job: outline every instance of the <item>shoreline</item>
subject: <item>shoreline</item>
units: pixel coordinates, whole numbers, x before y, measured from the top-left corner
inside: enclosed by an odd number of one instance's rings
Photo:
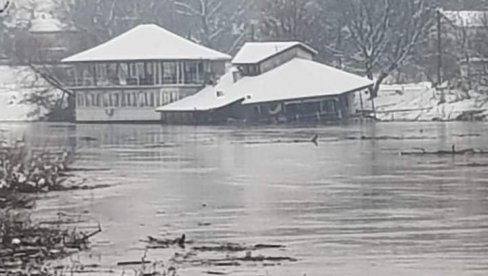
[[[259,275],[270,269],[270,275],[300,275],[323,271],[330,262],[336,271],[354,271],[360,265],[366,273],[373,274],[369,257],[364,254],[374,249],[378,253],[377,268],[402,273],[401,267],[389,266],[401,258],[412,258],[412,266],[421,267],[438,275],[439,269],[429,263],[417,260],[418,254],[428,254],[422,246],[430,237],[418,237],[407,245],[399,245],[404,254],[400,256],[390,254],[374,244],[378,238],[387,239],[394,235],[394,241],[409,239],[409,230],[384,228],[384,223],[392,222],[390,216],[382,216],[366,221],[364,217],[405,207],[404,203],[411,203],[408,214],[417,215],[397,218],[407,226],[428,223],[426,227],[419,227],[419,232],[444,222],[441,217],[433,216],[429,204],[453,204],[459,201],[445,200],[459,193],[485,192],[483,169],[487,162],[484,156],[457,156],[455,160],[448,155],[440,159],[436,155],[400,157],[399,152],[423,146],[427,151],[446,150],[455,143],[458,150],[485,147],[486,125],[456,123],[448,124],[427,122],[398,124],[396,130],[391,122],[361,126],[324,128],[313,130],[278,127],[273,132],[271,128],[223,131],[217,128],[176,128],[158,131],[152,126],[97,126],[75,127],[65,124],[40,124],[36,127],[21,125],[13,132],[22,133],[19,129],[29,128],[26,139],[31,143],[52,146],[72,143],[77,151],[77,162],[73,166],[80,168],[107,168],[97,171],[77,169],[88,184],[109,184],[108,188],[94,191],[82,190],[49,194],[38,202],[42,215],[53,216],[58,212],[70,214],[83,213],[83,218],[100,221],[104,231],[92,241],[89,251],[78,254],[72,259],[84,263],[86,275],[119,275],[117,264],[141,262],[146,243],[140,241],[149,235],[157,239],[151,246],[166,246],[167,239],[172,243],[184,233],[191,242],[185,251],[175,244],[169,249],[148,252],[146,261],[163,260],[167,268],[176,252],[181,259],[196,246],[203,251],[191,259],[198,265],[201,258],[208,258],[218,264],[226,253],[214,254],[212,250],[224,249],[235,250],[260,248],[265,244],[285,246],[251,254],[249,259],[263,259],[258,255],[293,258],[299,260],[269,267],[247,262],[238,267],[175,265],[179,275],[202,275],[207,271],[237,275]],[[445,241],[461,243],[462,239],[443,237],[450,234],[440,228],[437,232],[441,246]],[[318,147],[310,143],[293,143],[311,137],[316,132],[320,135]],[[483,222],[480,217],[469,234],[476,235]],[[485,262],[465,250],[460,253],[476,262]],[[246,251],[230,255],[239,262],[246,257]],[[438,192],[440,188],[446,188],[446,180],[459,187]],[[365,231],[372,225],[384,230],[371,234]],[[438,178],[439,169],[453,178]],[[456,268],[467,263],[457,261],[447,268]],[[363,245],[368,242],[368,248],[357,248],[350,245]],[[442,210],[462,206],[442,205]],[[358,262],[347,262],[347,257],[354,257]],[[470,139],[459,139],[460,135],[471,135]],[[405,178],[405,169],[414,170]],[[374,162],[375,170],[368,166],[367,162]],[[67,259],[63,264],[68,267],[73,264]],[[432,249],[446,251],[437,245]],[[241,246],[226,246],[230,242]],[[336,244],[335,251],[327,249]],[[124,270],[133,271],[128,265]],[[381,202],[381,210],[375,202]],[[271,171],[273,179],[268,178]]]

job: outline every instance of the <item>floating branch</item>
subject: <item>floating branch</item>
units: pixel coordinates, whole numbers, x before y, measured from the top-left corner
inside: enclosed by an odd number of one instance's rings
[[[432,140],[436,139],[435,137],[421,136],[404,136],[406,137],[400,136],[376,136],[372,137],[368,136],[361,136],[359,137],[347,137],[344,139],[349,140],[354,140],[373,141],[393,140]]]
[[[186,235],[182,233],[182,236],[174,239],[163,239],[155,238],[151,236],[148,236],[148,240],[143,241],[149,244],[148,248],[154,249],[161,248],[167,248],[173,245],[177,245],[182,248],[184,248],[186,244],[190,242],[186,240]]]
[[[470,148],[461,150],[456,150],[456,148],[454,144],[450,150],[427,151],[425,148],[415,148],[415,151],[401,152],[400,155],[405,156],[418,156],[429,155],[446,156],[467,155],[488,155],[488,151],[477,149]]]
[[[282,139],[259,141],[246,141],[242,144],[251,145],[274,144],[304,144],[311,143],[318,147],[319,143],[319,135],[315,135],[309,139],[287,139],[282,140]]]
[[[271,249],[284,248],[284,246],[282,245],[264,244],[259,244],[252,246],[246,246],[238,244],[230,243],[220,245],[216,246],[202,246],[194,247],[191,249],[198,251],[214,251],[229,252],[250,251],[265,249]]]

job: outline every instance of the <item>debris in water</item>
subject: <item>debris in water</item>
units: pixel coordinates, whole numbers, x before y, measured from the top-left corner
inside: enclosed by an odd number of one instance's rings
[[[345,137],[346,140],[354,140],[373,141],[393,140],[431,140],[436,139],[435,137],[421,136],[364,136],[356,137],[352,136],[354,137]]]
[[[297,139],[283,140],[279,139],[273,140],[266,141],[268,140],[260,141],[244,141],[243,144],[249,145],[253,145],[272,144],[307,144],[311,143],[317,146],[318,146],[319,139],[318,141],[318,135],[314,135],[311,139]]]
[[[142,260],[140,261],[125,261],[119,262],[118,261],[117,266],[133,266],[138,265],[151,264],[151,262],[150,261],[146,261]]]
[[[319,136],[316,134],[315,134],[312,139],[313,140],[311,140],[314,145],[317,146],[318,146],[318,140]]]
[[[226,275],[229,273],[222,272],[212,271],[209,271],[205,272],[206,274],[211,275]]]
[[[100,224],[94,231],[86,233],[73,229],[64,229],[59,226],[64,222],[54,223],[50,222],[34,224],[31,222],[29,210],[35,206],[35,193],[74,189],[76,187],[65,185],[69,177],[63,175],[71,161],[70,155],[67,151],[59,154],[44,151],[40,152],[27,148],[22,139],[10,147],[7,143],[0,143],[0,275],[14,273],[11,275],[47,275],[43,270],[45,262],[61,259],[88,248],[89,239],[102,231]]]
[[[90,142],[98,141],[98,139],[93,137],[85,136],[81,136],[83,137],[79,137],[80,142],[81,141]]]
[[[481,134],[456,134],[452,136],[462,138],[475,137],[481,137]]]
[[[147,144],[143,146],[143,148],[150,149],[155,149],[174,148],[178,146],[174,144],[170,144],[163,142],[159,142],[161,143],[151,144]]]
[[[297,262],[296,258],[284,256],[278,256],[254,255],[253,253],[257,251],[269,249],[281,249],[285,246],[277,244],[264,244],[262,243],[250,246],[236,243],[223,243],[221,244],[196,246],[192,247],[183,254],[181,253],[175,253],[174,257],[172,260],[174,263],[187,264],[202,266],[240,266],[246,263],[260,263],[265,266],[272,266],[281,264],[283,262]],[[173,245],[178,245],[183,248],[182,245],[190,243],[186,239],[186,235],[182,235],[182,237],[174,239],[158,239],[149,236],[147,241],[149,244],[148,249],[166,249]],[[214,257],[216,252],[223,255],[223,258],[200,258],[199,255],[204,252],[211,252]]]
[[[488,167],[488,164],[476,163],[469,163],[460,165],[458,165],[462,167],[466,167],[481,168]]]
[[[458,155],[484,155],[488,154],[488,151],[486,151],[478,149],[468,148],[470,149],[456,150],[456,148],[454,144],[451,149],[452,150],[448,150],[428,151],[423,148],[415,148],[414,151],[400,152],[401,157],[402,156],[413,156],[434,155],[442,156],[451,155],[449,156]]]
[[[283,248],[285,247],[281,245],[265,244],[259,244],[252,246],[246,246],[234,243],[226,243],[221,245],[213,246],[201,246],[193,247],[192,249],[196,251],[209,251],[232,252],[247,251],[251,251],[267,249],[272,249]]]
[[[178,245],[179,247],[184,248],[186,243],[187,244],[191,242],[186,240],[186,235],[182,233],[182,236],[174,239],[161,239],[150,236],[147,237],[148,239],[144,241],[150,245],[147,248],[151,249],[166,248],[167,248],[174,245]]]

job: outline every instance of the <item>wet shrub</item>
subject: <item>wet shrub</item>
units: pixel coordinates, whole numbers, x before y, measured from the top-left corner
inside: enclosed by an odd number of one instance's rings
[[[65,151],[58,153],[52,153],[45,151],[37,151],[31,150],[26,147],[24,142],[17,142],[11,146],[3,142],[0,146],[0,195],[6,191],[13,192],[31,193],[38,192],[44,192],[59,189],[67,179],[63,173],[67,168],[71,156]]]

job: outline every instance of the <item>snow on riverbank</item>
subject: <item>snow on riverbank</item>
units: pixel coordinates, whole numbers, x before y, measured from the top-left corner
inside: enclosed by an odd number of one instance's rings
[[[488,93],[485,94],[472,91],[468,93],[455,90],[446,90],[442,91],[431,87],[430,83],[421,83],[419,84],[395,85],[383,85],[380,90],[379,95],[375,102],[377,113],[377,118],[382,121],[428,121],[437,120],[442,121],[465,120],[488,120]],[[443,103],[442,98],[445,99]]]
[[[0,66],[0,121],[31,121],[39,119],[45,112],[40,111],[39,113],[34,115],[33,113],[37,113],[37,107],[31,105],[21,103],[27,94],[46,89],[49,89],[49,85],[39,76],[28,67],[21,66],[17,67],[4,66]]]
[[[34,120],[37,118],[28,116],[30,112],[34,111],[34,107],[23,104],[18,104],[18,98],[22,96],[17,92],[0,92],[0,121],[29,121]]]
[[[393,85],[383,85],[375,101],[376,111],[376,117],[381,121],[430,121],[437,120],[442,121],[465,120],[488,120],[488,92],[482,93],[472,91],[468,93],[455,90],[449,90],[441,91],[431,87],[431,83],[419,83],[417,84]],[[28,67],[18,67],[0,66],[0,121],[30,121],[37,120],[44,115],[46,111],[38,111],[36,106],[21,103],[25,96],[51,87],[39,76]],[[369,104],[364,100],[365,109],[370,109]],[[362,99],[367,99],[368,95],[363,95]],[[441,98],[445,99],[443,103]]]

